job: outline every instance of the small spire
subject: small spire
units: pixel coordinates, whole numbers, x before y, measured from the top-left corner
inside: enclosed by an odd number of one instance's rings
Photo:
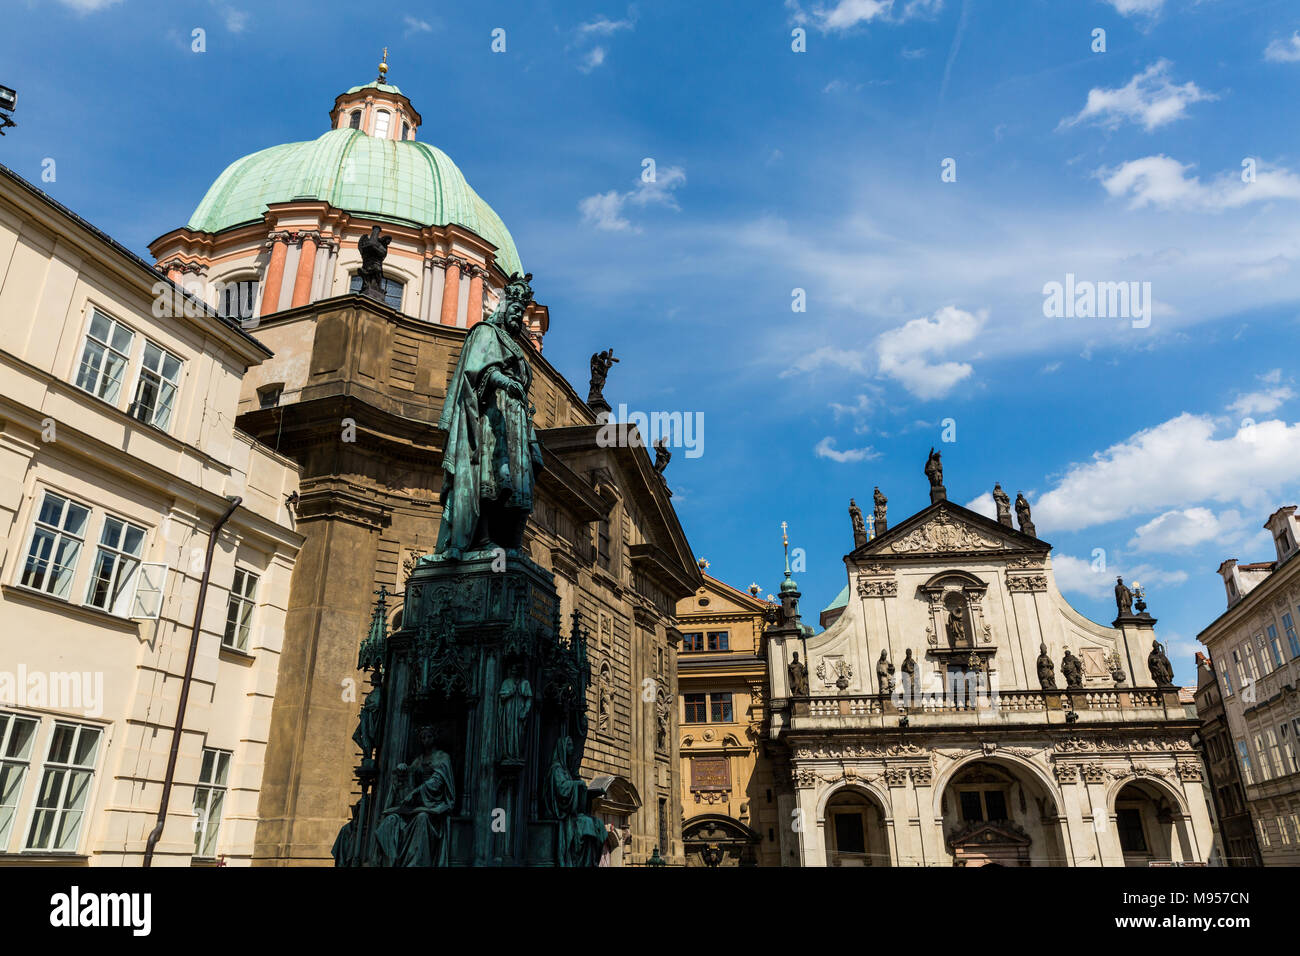
[[[785,575],[788,579],[791,575],[789,559],[788,538],[788,526],[786,521],[782,521],[781,525],[783,533],[783,547],[785,554]]]
[[[386,82],[386,78],[389,68],[387,62],[388,48],[384,47],[381,62],[378,67],[379,73],[377,82],[382,84]]]

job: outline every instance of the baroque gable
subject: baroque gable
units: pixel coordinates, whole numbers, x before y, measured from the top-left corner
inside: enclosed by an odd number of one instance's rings
[[[856,550],[854,556],[861,559],[896,557],[994,555],[998,554],[1019,555],[1036,552],[1047,552],[1050,546],[1035,538],[1003,525],[951,502],[945,501],[931,506]]]

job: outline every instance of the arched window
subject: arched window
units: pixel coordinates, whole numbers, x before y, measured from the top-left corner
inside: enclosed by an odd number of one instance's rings
[[[403,122],[402,127],[402,139],[407,141],[410,137],[410,128],[409,123]]]
[[[383,281],[384,300],[387,305],[395,310],[401,311],[404,284],[399,280],[385,277]],[[360,274],[353,274],[348,291],[359,294],[362,288],[362,280]]]
[[[382,110],[378,110],[375,117],[374,130],[373,135],[378,138],[387,138],[389,134],[391,115],[388,111]]]
[[[259,283],[257,279],[242,279],[225,282],[220,288],[218,311],[221,316],[232,319],[244,320],[253,318],[257,299]]]
[[[362,116],[362,111],[358,109],[351,112],[349,123],[350,128],[355,129],[360,129]]]

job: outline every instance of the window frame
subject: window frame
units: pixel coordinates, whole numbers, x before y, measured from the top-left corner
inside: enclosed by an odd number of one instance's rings
[[[217,850],[225,802],[230,789],[229,776],[230,767],[233,762],[233,752],[206,746],[202,748],[199,777],[194,789],[193,807],[196,817],[194,851],[191,858],[205,861],[218,859]],[[212,853],[200,853],[206,841]],[[212,810],[214,798],[216,802],[215,824]],[[204,805],[201,812],[199,807],[201,796]]]
[[[396,278],[387,273],[383,273],[384,287],[384,304],[396,311],[401,312],[404,300],[407,283],[406,279]],[[359,294],[364,286],[364,281],[359,271],[350,274],[348,290],[350,294]],[[394,286],[397,290],[396,305],[391,299]],[[355,283],[356,289],[352,288]]]
[[[136,370],[131,400],[126,413],[139,422],[169,434],[175,421],[178,410],[181,385],[185,370],[185,359],[151,339],[145,336]],[[155,379],[155,405],[146,419],[136,410],[141,407],[140,390],[145,383],[147,377]],[[172,387],[171,401],[167,407],[167,420],[160,425],[158,420],[164,383]],[[145,357],[150,346],[160,353],[158,371],[147,367]],[[165,378],[162,373],[166,360],[170,356],[177,364],[175,380]]]
[[[1287,635],[1290,653],[1293,660],[1300,658],[1300,637],[1297,633],[1293,618],[1291,612],[1283,612],[1282,618],[1285,631]],[[1300,612],[1300,607],[1296,609]]]
[[[147,547],[149,529],[111,512],[105,511],[100,524],[100,533],[96,540],[95,553],[82,604],[122,618],[129,618],[134,603],[135,587]],[[91,600],[97,581],[100,553],[106,549],[112,552],[116,558],[127,557],[136,562],[129,576],[115,594],[110,590],[109,606],[102,607]],[[141,531],[139,555],[131,555],[117,547],[111,547],[103,544],[103,537],[110,521],[120,522],[123,527],[118,539],[119,543],[124,542],[127,529],[132,528]],[[115,559],[112,583],[122,580],[118,577],[122,562]],[[117,609],[119,601],[125,601],[125,613]]]
[[[136,348],[137,331],[130,325],[116,318],[94,304],[88,304],[86,318],[80,339],[81,347],[75,359],[71,383],[78,390],[120,410],[122,397],[129,375]],[[103,379],[103,364],[96,373],[95,388],[88,388],[81,383],[81,371],[85,361],[87,343],[93,337],[91,332],[96,316],[110,323],[107,340],[93,339],[97,344],[122,359],[121,375],[117,382],[117,390],[111,398],[101,394]],[[114,326],[123,330],[129,335],[125,354],[112,344]]]
[[[704,647],[704,631],[692,631],[682,633],[682,651],[685,653],[694,653],[703,651]]]
[[[735,723],[734,692],[718,692],[708,694],[709,711],[708,709],[709,723]],[[715,717],[715,711],[720,715]]]
[[[684,705],[683,724],[701,724],[708,723],[709,707],[708,694],[704,693],[682,694]],[[697,714],[698,718],[692,716],[693,713]]]
[[[233,571],[231,584],[227,594],[226,618],[221,639],[221,647],[249,654],[248,647],[251,636],[253,619],[257,604],[256,594],[261,575],[246,568],[237,566]],[[243,619],[231,619],[232,606],[244,611]],[[243,574],[244,587],[242,591],[237,591],[236,586]],[[235,629],[232,640],[228,640],[232,623]]]
[[[4,769],[18,767],[16,783],[11,786],[12,804],[4,802],[4,791],[0,787],[0,854],[5,853],[14,833],[22,831],[13,825],[19,818],[19,810],[22,805],[27,780],[30,775],[32,760],[41,728],[41,718],[14,711],[0,710],[0,780],[5,779]],[[15,728],[20,722],[31,725],[32,729],[26,740],[26,754],[11,755],[9,752],[13,744]],[[8,817],[4,819],[3,812],[6,806],[10,811]]]
[[[16,584],[20,587],[72,604],[80,556],[85,552],[87,534],[95,508],[69,494],[47,487],[41,487],[39,496],[32,494],[34,506],[28,518],[29,527],[21,559],[17,563],[17,575]],[[53,564],[53,556],[58,554],[58,546],[66,535],[77,541],[78,545],[70,566],[66,566],[70,573],[67,579],[67,594],[61,595],[48,587],[32,585],[24,580],[39,530],[53,531],[54,536],[44,574],[48,575]],[[50,496],[62,499],[63,503],[60,513],[60,528],[55,528],[40,520],[45,504]],[[66,532],[63,526],[72,505],[86,512],[81,537]],[[53,581],[53,575],[49,575],[49,582]]]
[[[23,853],[74,856],[78,855],[85,832],[84,824],[94,804],[96,777],[100,756],[104,748],[105,727],[59,719],[55,719],[45,742],[45,756],[41,763],[41,781],[37,788],[28,813],[22,847]],[[79,773],[87,775],[82,804],[75,810],[79,815],[71,847],[59,850],[53,846],[53,840],[69,807],[64,806],[70,789],[69,782]],[[60,727],[75,728],[75,735],[69,748],[70,756],[75,760],[83,732],[90,731],[97,735],[89,764],[51,761],[51,754]],[[40,807],[41,794],[46,790],[45,779],[51,769],[64,774],[55,807]],[[54,812],[54,821],[49,828],[50,846],[33,846],[32,841],[39,817],[42,812]]]
[[[729,630],[722,630],[720,631],[707,631],[705,645],[708,651],[717,652],[726,652],[730,650],[729,645]],[[722,640],[714,640],[720,638]]]

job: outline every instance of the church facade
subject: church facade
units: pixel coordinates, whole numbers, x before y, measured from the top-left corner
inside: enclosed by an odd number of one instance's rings
[[[849,588],[842,610],[834,608],[828,629],[811,637],[799,625],[798,590],[790,576],[782,587],[780,622],[767,630],[772,751],[789,783],[783,796],[782,861],[789,866],[1112,866],[1172,863],[1205,864],[1212,848],[1211,823],[1202,789],[1203,769],[1193,742],[1198,723],[1172,683],[1172,672],[1154,636],[1155,621],[1122,583],[1116,585],[1120,614],[1110,627],[1087,619],[1071,607],[1056,588],[1049,545],[1036,537],[1026,501],[1017,501],[1021,529],[1013,527],[1006,495],[1000,497],[997,521],[947,501],[940,470],[934,469],[930,506],[891,528],[878,496],[874,538],[868,539],[855,514],[855,549],[845,557]]]

